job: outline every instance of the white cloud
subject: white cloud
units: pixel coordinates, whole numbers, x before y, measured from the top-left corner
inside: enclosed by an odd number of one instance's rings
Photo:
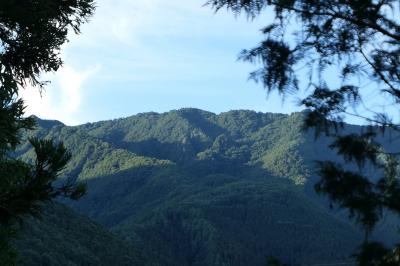
[[[234,43],[245,40],[253,45],[251,34],[255,34],[258,40],[258,27],[251,27],[247,24],[235,19],[231,13],[222,12],[214,15],[209,7],[201,7],[206,0],[183,1],[179,0],[149,0],[141,1],[123,0],[119,1],[109,0],[100,0],[95,13],[88,23],[82,26],[80,35],[69,34],[69,42],[63,45],[61,55],[66,66],[53,75],[44,75],[43,79],[52,81],[41,98],[37,88],[22,89],[22,97],[27,101],[28,113],[37,115],[43,118],[56,119],[68,124],[75,124],[89,121],[85,119],[99,120],[120,110],[119,116],[132,114],[134,108],[130,100],[143,96],[143,100],[151,107],[155,94],[161,91],[186,91],[190,84],[200,82],[211,84],[208,92],[217,86],[214,81],[221,80],[225,76],[225,80],[231,80],[232,70],[236,53],[249,45],[240,43],[237,48],[233,47]],[[100,102],[106,102],[117,97],[118,93],[130,96],[121,99],[118,108],[111,106],[95,106]],[[186,103],[179,102],[175,97],[167,99],[179,106]],[[103,95],[97,92],[103,88]],[[99,72],[97,65],[103,68]],[[83,109],[80,101],[84,102]]]
[[[27,105],[26,114],[30,115],[33,114],[41,118],[50,119],[57,119],[69,125],[74,125],[81,122],[76,116],[81,104],[83,86],[86,80],[98,71],[99,66],[93,66],[81,71],[79,71],[67,65],[66,65],[53,75],[47,75],[42,78],[45,80],[50,80],[51,82],[40,95],[39,89],[35,87],[28,87],[21,90],[21,96]]]

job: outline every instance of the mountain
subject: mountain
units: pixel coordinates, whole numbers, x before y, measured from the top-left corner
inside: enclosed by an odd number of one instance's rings
[[[58,203],[53,203],[44,205],[44,211],[40,219],[29,218],[22,224],[22,231],[18,237],[16,243],[17,248],[20,250],[19,265],[26,266],[58,265],[62,266],[83,265],[124,265],[128,266],[135,265],[142,265],[143,262],[139,253],[136,249],[87,218]]]
[[[147,265],[264,265],[270,255],[294,265],[347,262],[362,238],[362,234],[348,218],[346,211],[330,210],[326,200],[315,195],[312,187],[318,178],[314,170],[314,161],[328,159],[341,160],[327,147],[331,140],[326,137],[315,139],[315,133],[301,131],[304,113],[295,113],[291,115],[264,113],[242,110],[216,114],[196,109],[187,108],[163,113],[145,113],[125,118],[70,127],[55,121],[38,120],[38,128],[26,135],[62,140],[74,156],[62,175],[87,182],[89,188],[87,196],[77,202],[63,201],[69,206],[99,223],[137,249]],[[394,216],[388,214],[376,232],[375,237],[389,243],[398,239],[395,233],[397,222]],[[31,148],[25,142],[15,153],[28,161],[34,159]],[[382,138],[382,142],[393,151],[400,148],[397,138],[392,141]],[[345,130],[350,131],[361,130],[358,126],[346,125]]]

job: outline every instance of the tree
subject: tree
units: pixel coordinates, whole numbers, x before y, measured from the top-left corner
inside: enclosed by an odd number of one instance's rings
[[[18,97],[18,92],[29,84],[38,87],[41,91],[46,82],[40,81],[40,74],[44,72],[56,71],[63,64],[60,55],[61,45],[68,41],[67,34],[72,29],[75,33],[79,33],[80,26],[87,21],[94,11],[94,0],[24,0],[2,0],[0,4],[0,255],[2,262],[14,263],[16,254],[12,251],[10,240],[16,231],[15,224],[22,219],[24,215],[39,215],[42,202],[50,201],[59,195],[75,199],[80,198],[85,192],[85,185],[69,179],[62,184],[55,182],[71,156],[62,143],[56,143],[51,140],[29,139],[36,153],[36,160],[34,164],[29,164],[12,156],[12,152],[20,142],[22,131],[33,129],[35,125],[34,117],[24,117],[25,106],[23,100]]]
[[[369,236],[375,225],[381,219],[384,209],[400,214],[400,188],[398,166],[399,151],[386,151],[377,140],[379,134],[386,134],[400,131],[400,124],[391,117],[390,112],[378,108],[365,98],[368,92],[380,93],[381,104],[397,110],[400,102],[400,1],[396,0],[210,0],[206,3],[216,11],[225,8],[237,14],[244,12],[252,19],[264,12],[269,12],[274,18],[273,22],[261,30],[265,37],[256,48],[241,51],[239,59],[253,63],[261,63],[262,67],[250,74],[250,78],[261,83],[269,92],[275,90],[284,95],[293,92],[300,92],[306,95],[300,103],[308,109],[304,124],[306,129],[313,128],[317,135],[325,134],[334,138],[331,147],[349,163],[355,163],[360,171],[352,171],[345,165],[332,162],[318,162],[318,169],[321,179],[315,186],[316,192],[328,195],[331,201],[348,210],[365,231],[365,240],[356,257],[361,265],[399,265],[399,247],[387,251],[380,243],[370,242]],[[344,119],[352,116],[362,119],[369,127],[357,133],[346,133]],[[363,173],[362,169],[368,165],[374,166],[382,176],[375,181]],[[306,75],[307,79],[298,79],[302,75]]]

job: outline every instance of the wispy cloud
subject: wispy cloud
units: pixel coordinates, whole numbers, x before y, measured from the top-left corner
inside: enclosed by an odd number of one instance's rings
[[[56,74],[43,76],[43,80],[51,80],[50,84],[46,86],[45,90],[40,94],[39,89],[35,87],[28,87],[21,90],[21,96],[27,105],[26,114],[34,114],[42,118],[60,120],[69,125],[75,125],[81,121],[77,118],[77,112],[81,106],[82,92],[85,82],[93,75],[97,72],[100,67],[96,65],[80,71],[67,65],[60,69]]]
[[[73,34],[69,35],[70,42],[62,47],[62,56],[66,66],[53,75],[43,77],[53,82],[47,86],[42,98],[36,88],[30,88],[23,91],[23,96],[28,105],[28,112],[44,118],[56,119],[69,124],[74,124],[130,115],[148,110],[163,111],[167,108],[178,108],[184,106],[197,106],[204,104],[211,111],[227,109],[218,100],[211,104],[205,96],[203,104],[197,94],[208,95],[230,95],[240,103],[249,86],[246,82],[247,74],[251,69],[245,69],[239,64],[235,63],[237,52],[256,43],[260,38],[258,30],[268,20],[264,17],[258,22],[248,24],[243,17],[236,19],[231,12],[221,12],[216,15],[207,7],[202,7],[206,0],[183,1],[179,0],[151,0],[141,1],[123,0],[119,1],[109,0],[101,0],[90,22],[82,26],[82,34],[77,36]],[[228,108],[242,108],[239,105]],[[259,100],[257,95],[251,99]],[[238,89],[232,93],[233,87]]]

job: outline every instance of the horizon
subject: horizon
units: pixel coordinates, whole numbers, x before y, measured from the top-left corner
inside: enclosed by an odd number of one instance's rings
[[[281,113],[288,114],[306,109],[300,103],[302,98],[310,92],[306,90],[281,95],[276,91],[269,92],[259,83],[249,80],[249,74],[260,66],[238,61],[237,57],[241,50],[255,47],[263,38],[260,30],[271,21],[270,10],[265,10],[262,15],[254,19],[224,10],[214,13],[209,6],[204,6],[205,0],[198,0],[182,3],[176,0],[165,3],[161,0],[151,0],[144,2],[119,1],[117,4],[110,0],[105,0],[98,4],[94,15],[89,22],[82,26],[80,35],[69,34],[69,42],[60,50],[64,65],[55,73],[46,73],[41,76],[41,80],[50,82],[41,94],[39,88],[28,87],[21,90],[19,96],[26,101],[26,115],[35,115],[44,119],[57,120],[70,126],[125,117],[146,112],[167,112],[171,110],[189,107],[217,113],[243,109],[259,112]],[[369,105],[388,114],[397,121],[398,113],[394,106],[383,104],[385,97],[367,83],[364,98]],[[327,69],[326,78],[333,88],[340,84],[336,74],[337,68]],[[344,116],[347,124],[365,125],[365,120],[355,117]],[[307,83],[305,73],[300,73],[300,83]],[[361,106],[357,113],[371,112]]]
[[[169,113],[175,111],[189,110],[193,110],[205,112],[213,114],[217,116],[226,113],[239,111],[248,112],[253,112],[259,114],[266,114],[283,115],[290,116],[298,113],[307,112],[307,108],[299,111],[295,111],[288,113],[279,112],[259,111],[248,109],[233,109],[225,111],[218,112],[214,112],[207,110],[198,108],[190,107],[180,107],[182,108],[172,109],[167,111],[163,111],[159,112],[153,111],[140,112],[130,115],[113,118],[94,121],[86,122],[79,124],[73,125],[69,125],[60,120],[54,119],[49,119],[43,118],[33,114],[34,117],[40,120],[45,121],[49,121],[62,123],[65,126],[71,127],[80,126],[87,124],[92,124],[101,122],[117,120],[126,119],[136,116],[144,114],[156,114],[161,115]],[[363,125],[349,122],[345,122],[346,125],[365,126]]]
[[[73,125],[69,125],[60,120],[54,119],[48,119],[38,116],[34,114],[32,116],[40,120],[45,121],[59,122],[66,126],[72,126],[70,127],[85,125],[85,124],[96,123],[100,122],[117,120],[124,119],[144,114],[156,114],[161,115],[176,111],[189,110],[199,111],[213,114],[218,116],[225,113],[236,112],[236,111],[251,112],[265,114],[287,115],[288,116],[306,111],[306,109],[304,109],[300,111],[296,111],[289,113],[270,112],[266,111],[267,112],[253,110],[249,109],[233,109],[225,111],[218,112],[214,112],[198,108],[188,107],[183,107],[181,108],[173,109],[166,111],[157,112],[155,111],[151,111],[141,112],[125,116],[108,119],[100,120],[89,122],[85,122],[81,124]]]
[[[95,13],[88,23],[83,25],[81,35],[69,35],[69,42],[60,50],[65,65],[54,74],[44,74],[41,79],[50,81],[41,98],[38,88],[29,88],[22,90],[21,94],[27,105],[27,113],[48,119],[57,120],[69,125],[112,119],[149,111],[164,112],[189,106],[218,113],[236,109],[247,109],[265,112],[278,112],[289,113],[301,110],[297,105],[298,99],[290,97],[284,100],[275,92],[268,96],[260,84],[248,80],[248,74],[258,66],[236,61],[240,50],[257,45],[262,37],[260,30],[270,20],[264,15],[254,20],[249,20],[244,16],[235,16],[229,12],[223,11],[214,14],[210,7],[203,5],[206,0],[198,0],[188,3],[175,0],[167,4],[160,0],[137,2],[122,1],[117,4],[109,0],[99,2]]]
[[[38,1],[7,0],[0,7],[1,72],[0,175],[0,265],[122,265],[217,266],[360,265],[400,265],[399,215],[400,211],[400,87],[400,31],[400,1],[309,1],[199,0],[181,2],[177,0],[117,1],[108,0]]]

